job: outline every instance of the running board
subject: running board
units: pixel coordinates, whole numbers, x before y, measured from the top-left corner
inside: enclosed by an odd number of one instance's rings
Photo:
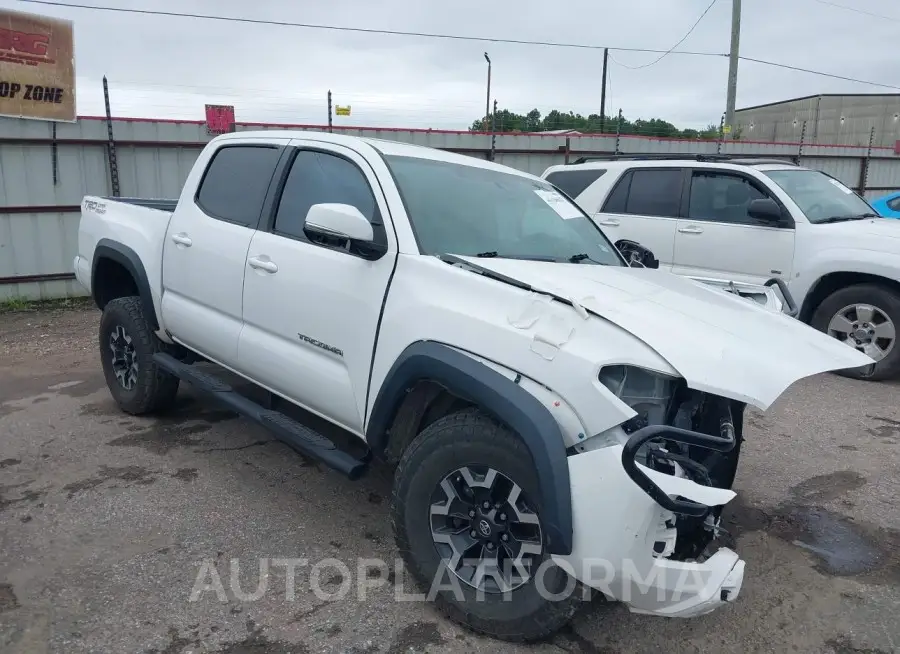
[[[328,438],[294,420],[281,412],[266,408],[242,395],[221,379],[180,361],[166,353],[155,353],[154,362],[161,368],[196,388],[210,395],[221,404],[269,430],[279,440],[301,453],[315,459],[344,474],[352,480],[358,479],[366,471],[366,463],[357,459],[340,449]]]

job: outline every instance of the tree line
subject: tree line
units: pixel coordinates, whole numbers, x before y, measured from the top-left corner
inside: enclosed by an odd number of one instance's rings
[[[603,118],[598,114],[583,115],[578,113],[553,110],[543,116],[538,109],[533,109],[525,114],[518,114],[507,109],[496,111],[495,128],[497,132],[535,132],[559,130],[576,130],[583,133],[594,133],[653,136],[675,138],[717,140],[720,135],[720,126],[711,123],[704,129],[680,129],[670,122],[656,118],[647,120],[639,118],[633,121],[624,117],[610,116]],[[483,118],[473,122],[469,131],[484,131],[485,123]],[[487,116],[487,130],[491,130],[491,116]]]

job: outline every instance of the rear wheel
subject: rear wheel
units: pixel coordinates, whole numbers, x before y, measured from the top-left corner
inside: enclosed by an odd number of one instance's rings
[[[396,473],[393,497],[392,515],[397,544],[406,565],[427,597],[434,600],[447,616],[473,630],[506,640],[525,641],[547,637],[567,623],[577,609],[579,597],[574,580],[550,560],[541,523],[537,478],[528,450],[514,434],[477,410],[469,409],[436,420],[413,441],[402,457]]]
[[[173,403],[178,390],[179,380],[157,366],[152,355],[165,349],[167,344],[160,341],[145,318],[140,297],[129,296],[112,300],[105,305],[100,323],[99,336],[99,347],[103,371],[111,394],[120,408],[127,413],[139,415],[165,409]]]
[[[900,348],[897,344],[897,331],[900,326],[900,295],[891,289],[876,284],[859,284],[835,291],[822,302],[813,315],[812,324],[815,328],[868,355],[876,362],[873,371],[866,367],[843,370],[838,372],[847,377],[876,381],[900,376]]]

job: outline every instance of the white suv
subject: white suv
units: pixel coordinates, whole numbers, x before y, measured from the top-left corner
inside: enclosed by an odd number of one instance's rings
[[[695,278],[715,278],[760,284],[777,277],[785,282],[800,308],[799,319],[865,353],[878,363],[873,367],[843,372],[849,376],[874,380],[900,375],[900,347],[895,347],[900,310],[900,221],[881,219],[864,199],[834,177],[781,160],[705,155],[616,155],[581,159],[572,164],[549,167],[542,176],[576,201],[614,242],[633,240],[651,250],[660,262],[660,268]]]

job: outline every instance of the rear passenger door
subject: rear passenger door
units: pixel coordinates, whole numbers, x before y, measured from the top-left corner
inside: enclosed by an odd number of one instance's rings
[[[617,182],[594,218],[601,228],[614,243],[622,239],[635,241],[650,249],[660,262],[660,269],[670,270],[673,264],[676,226],[682,203],[685,169],[673,167],[647,167],[627,170]]]
[[[751,177],[737,172],[712,169],[694,169],[691,176],[684,218],[678,221],[675,240],[675,264],[672,272],[684,275],[710,277],[750,283],[762,283],[776,276],[789,281],[793,262],[795,237],[794,222],[784,210],[785,224],[778,226],[765,225],[748,215],[747,211],[750,201],[767,197],[780,202]]]
[[[274,138],[263,141],[248,138],[227,140],[204,161],[198,161],[187,180],[176,210],[170,220],[162,251],[162,313],[166,328],[177,340],[213,360],[232,368],[236,365],[238,340],[242,325],[243,284],[247,250],[258,224],[267,190],[288,138],[279,145]]]

